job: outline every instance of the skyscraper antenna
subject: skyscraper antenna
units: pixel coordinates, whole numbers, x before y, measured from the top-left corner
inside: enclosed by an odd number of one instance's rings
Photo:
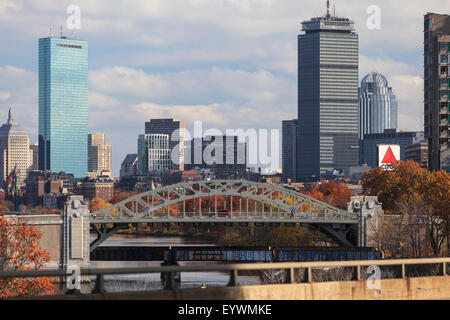
[[[327,12],[326,17],[329,18],[330,18],[331,15],[330,14],[329,8],[330,4],[329,0],[327,0]]]
[[[64,37],[63,36],[63,27],[64,26],[60,25],[60,38]]]

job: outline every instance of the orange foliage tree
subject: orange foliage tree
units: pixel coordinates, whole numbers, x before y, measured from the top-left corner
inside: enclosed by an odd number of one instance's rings
[[[304,191],[303,193],[314,198],[325,202],[331,205],[341,209],[346,209],[346,204],[349,202],[352,195],[351,190],[341,182],[336,180],[332,180],[327,182],[321,183],[318,187],[316,184],[312,184],[307,191]]]
[[[103,209],[111,206],[112,204],[102,199],[98,198],[94,198],[89,202],[88,207],[90,211],[95,211]]]
[[[38,270],[43,268],[46,262],[50,260],[49,255],[42,249],[39,246],[40,233],[26,223],[23,219],[3,216],[0,215],[0,271]],[[0,298],[23,296],[52,295],[56,293],[55,288],[49,278],[19,279],[0,279]]]
[[[430,207],[434,214],[445,216],[449,214],[449,205],[450,175],[444,171],[430,172],[422,168],[414,161],[398,161],[393,165],[394,169],[391,171],[385,171],[380,167],[371,170],[363,175],[362,180],[363,192],[368,195],[377,196],[380,201],[383,205],[383,209],[388,213],[395,214],[400,214],[398,208],[398,204],[403,202],[424,200]]]
[[[111,199],[110,202],[111,204],[115,204],[119,202],[139,194],[139,192],[137,191],[126,192],[126,191],[116,193]]]
[[[449,218],[450,212],[450,199],[449,195],[450,185],[450,175],[444,171],[430,172],[420,167],[416,162],[410,161],[397,161],[393,166],[393,171],[385,171],[380,168],[376,168],[364,174],[362,180],[363,190],[365,194],[375,196],[382,202],[385,213],[397,215],[415,215],[420,217],[419,225],[425,228],[428,241],[434,256],[438,256],[442,253],[446,238],[447,246],[447,253],[450,242],[450,238],[449,234],[450,226]]]

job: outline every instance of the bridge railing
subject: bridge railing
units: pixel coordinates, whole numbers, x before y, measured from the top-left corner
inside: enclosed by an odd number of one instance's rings
[[[362,280],[361,273],[362,267],[379,266],[394,266],[401,267],[401,278],[407,278],[406,266],[415,265],[438,265],[440,270],[440,275],[445,276],[449,275],[448,265],[450,265],[450,258],[430,258],[426,259],[404,259],[382,260],[346,261],[334,261],[279,263],[226,264],[210,265],[176,266],[146,267],[108,268],[88,268],[80,269],[80,275],[85,276],[96,276],[95,287],[92,293],[106,293],[104,285],[104,275],[121,275],[159,273],[167,275],[164,289],[169,290],[175,289],[174,273],[191,272],[230,272],[230,278],[228,286],[235,286],[239,285],[239,272],[248,271],[287,270],[287,278],[286,283],[296,283],[295,270],[300,269],[305,269],[305,276],[302,282],[306,282],[310,283],[314,282],[312,274],[313,269],[321,269],[351,267],[355,269],[353,280],[357,281]],[[56,269],[54,270],[18,271],[6,271],[0,272],[0,279],[11,278],[63,277],[74,275],[62,269]],[[416,274],[415,277],[424,275]]]

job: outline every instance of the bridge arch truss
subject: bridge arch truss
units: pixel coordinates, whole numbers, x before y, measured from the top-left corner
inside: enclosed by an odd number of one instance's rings
[[[127,223],[202,222],[216,222],[220,221],[243,222],[276,222],[353,224],[358,223],[356,215],[339,209],[301,193],[277,186],[241,180],[214,180],[208,181],[184,182],[172,185],[159,187],[153,190],[139,194],[115,204],[110,207],[91,213],[91,224]],[[221,209],[229,209],[232,217],[219,217],[217,213]]]
[[[262,224],[268,223],[277,227],[281,223],[292,225],[299,223],[303,226],[315,228],[336,241],[339,245],[351,247],[356,245],[359,236],[354,236],[362,229],[357,214],[344,211],[308,196],[292,190],[277,186],[243,180],[214,180],[208,181],[184,182],[172,185],[159,187],[153,190],[136,195],[102,210],[91,212],[90,219],[91,228],[99,235],[90,245],[91,252],[112,235],[131,224],[142,223],[176,223],[180,224],[191,223],[197,224],[202,223],[224,223],[230,225],[237,223],[245,225],[249,223]],[[231,215],[227,217],[217,215],[219,210],[225,208],[231,210]],[[220,207],[218,199],[222,199],[223,203]],[[186,204],[191,203],[190,211]]]

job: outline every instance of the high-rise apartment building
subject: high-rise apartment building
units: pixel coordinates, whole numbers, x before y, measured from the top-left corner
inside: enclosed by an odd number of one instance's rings
[[[111,172],[112,168],[112,145],[106,145],[105,138],[105,134],[101,133],[93,133],[88,135],[88,172],[94,175],[99,175],[106,172]]]
[[[282,122],[282,176],[284,181],[287,181],[287,179],[291,179],[294,182],[297,178],[297,153],[298,125],[298,120],[286,120]]]
[[[449,127],[450,117],[449,107],[450,97],[450,15],[442,14],[429,13],[424,16],[424,133],[428,143],[428,159],[429,163],[428,168],[432,171],[442,169],[450,173],[450,149],[449,145],[450,137]]]
[[[76,178],[87,176],[88,168],[88,41],[74,40],[63,37],[59,38],[50,37],[39,39],[39,166],[40,170],[50,170],[56,172],[65,172],[74,174]]]
[[[397,117],[398,103],[391,87],[389,87],[386,77],[378,73],[374,72],[365,76],[361,82],[361,86],[359,90],[360,125],[359,130],[360,140],[366,134],[379,133],[383,133],[385,129],[397,129]]]
[[[354,22],[348,19],[331,16],[329,12],[323,17],[318,17],[301,23],[303,34],[298,35],[298,117],[299,121],[298,140],[298,153],[297,180],[314,180],[329,170],[345,168],[358,165],[358,121],[358,36],[354,30]]]
[[[17,185],[20,187],[26,179],[28,171],[32,164],[33,158],[32,150],[30,150],[29,138],[27,134],[17,123],[13,121],[12,111],[10,108],[7,122],[0,127],[0,182],[4,184],[13,170],[15,170],[17,177]]]
[[[169,139],[169,148],[173,153],[172,157],[173,161],[173,170],[184,170],[184,149],[185,127],[185,123],[181,121],[177,121],[176,119],[151,119],[150,121],[145,123],[145,134],[168,135]]]

